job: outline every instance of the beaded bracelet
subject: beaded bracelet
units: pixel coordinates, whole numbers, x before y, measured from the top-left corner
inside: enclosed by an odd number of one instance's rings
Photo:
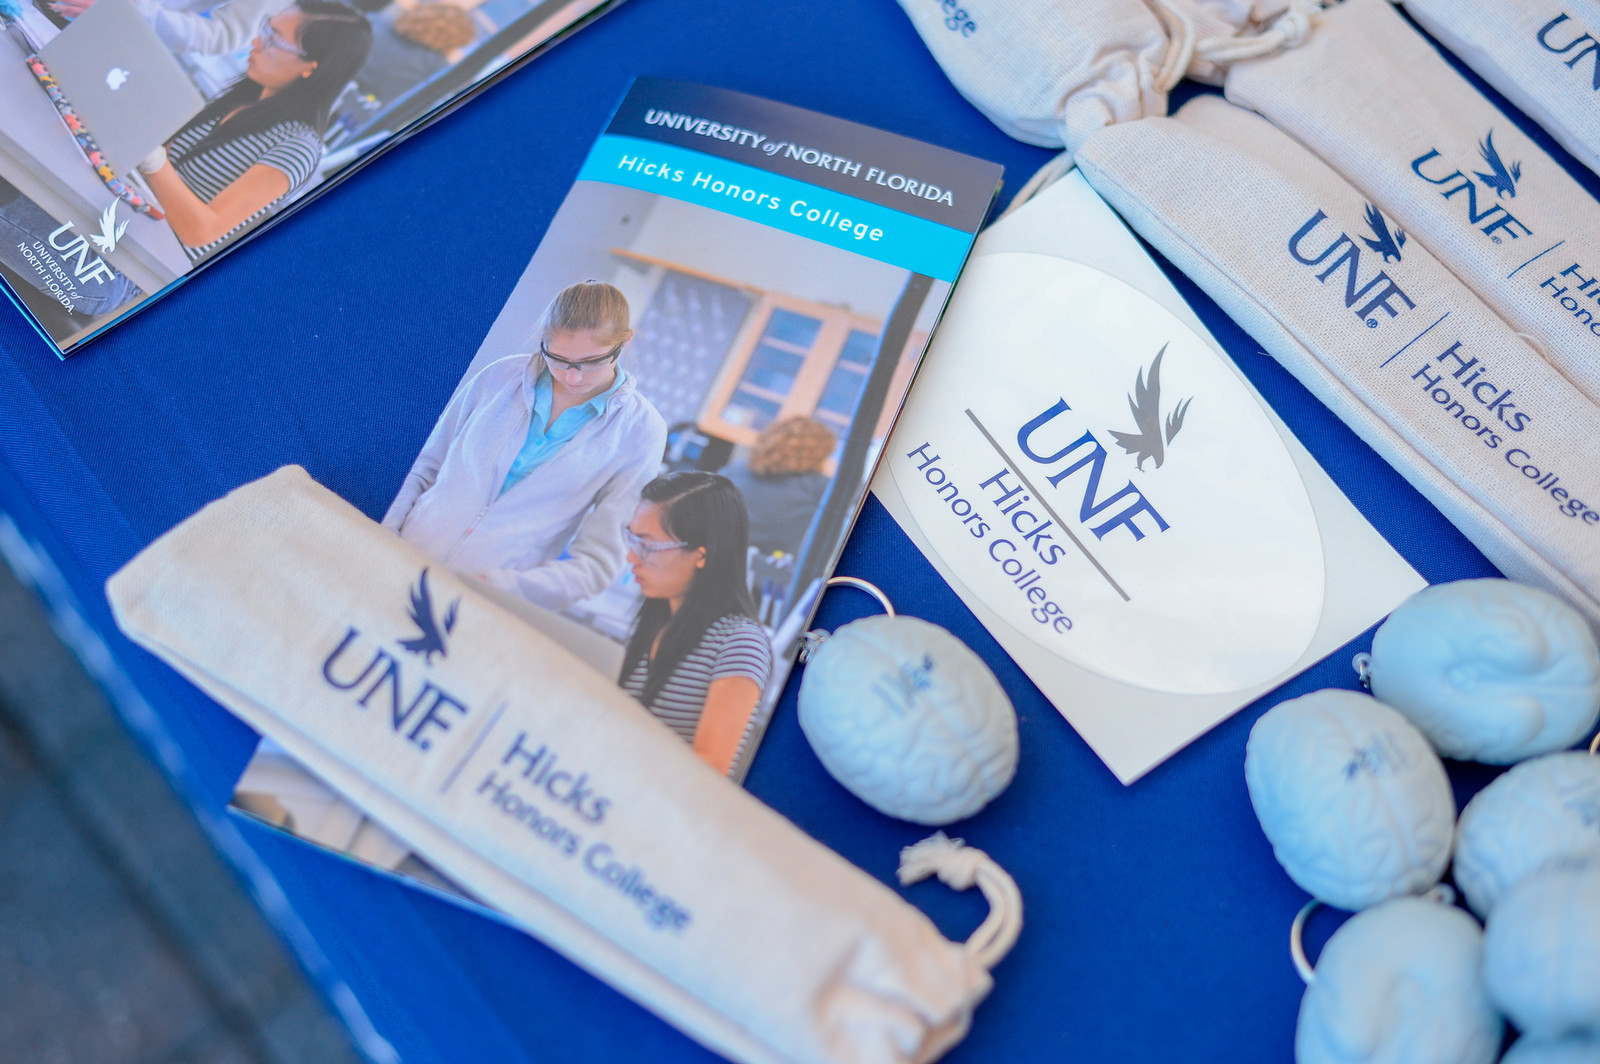
[[[143,197],[117,175],[106,162],[95,141],[64,96],[55,79],[36,54],[29,54],[26,59],[28,67],[45,91],[97,174],[110,191],[134,210],[157,220],[163,220],[166,216],[161,209]]]

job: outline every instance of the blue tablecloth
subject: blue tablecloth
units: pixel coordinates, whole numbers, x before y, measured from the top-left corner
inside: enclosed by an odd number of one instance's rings
[[[105,604],[102,581],[150,540],[218,495],[292,461],[375,517],[379,515],[540,238],[594,137],[636,73],[706,82],[813,108],[1002,162],[1012,190],[1050,155],[1002,136],[952,89],[892,0],[823,0],[793,4],[632,0],[434,128],[422,133],[62,365],[13,310],[0,307],[0,507],[60,568],[57,604],[81,609],[80,645],[112,652],[97,667],[131,713],[154,708],[153,729],[201,810],[215,821],[255,743],[243,725],[115,631]],[[946,625],[990,662],[1021,713],[1022,763],[1013,787],[957,832],[1013,872],[1026,900],[1026,928],[953,1062],[1032,1060],[1286,1062],[1302,988],[1286,950],[1289,923],[1305,897],[1278,868],[1250,810],[1241,766],[1251,723],[1277,700],[1326,686],[1355,686],[1349,658],[1367,636],[1206,735],[1130,789],[1120,785],[917,554],[879,505],[869,500],[840,566],[883,587],[903,611]],[[305,955],[337,998],[348,988],[377,1033],[407,1061],[714,1060],[713,1056],[526,935],[263,829],[227,821],[219,837],[243,831],[269,905],[278,888],[316,944]],[[1492,574],[1492,567],[1444,519],[1175,271],[1170,272],[1236,361],[1371,522],[1432,582]],[[795,678],[748,781],[749,790],[870,873],[891,883],[898,851],[925,832],[869,811],[826,776],[795,725]],[[964,938],[983,917],[982,899],[927,883],[903,892],[954,938]],[[849,595],[826,599],[820,622],[830,628],[864,606]],[[1461,801],[1490,777],[1488,770],[1452,765]],[[1320,917],[1314,941],[1338,923]]]

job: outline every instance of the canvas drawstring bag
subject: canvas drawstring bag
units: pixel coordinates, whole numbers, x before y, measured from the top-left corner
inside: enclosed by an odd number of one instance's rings
[[[1327,165],[1262,119],[1214,97],[1196,99],[1172,119],[1147,119],[1098,131],[1079,149],[1078,164],[1087,179],[1137,231],[1197,283],[1512,578],[1557,592],[1600,623],[1600,473],[1593,460],[1593,441],[1600,438],[1600,409],[1552,368],[1446,268]]]
[[[1321,7],[1317,0],[1147,0],[1162,17],[1171,37],[1170,65],[1181,74],[1208,84],[1221,85],[1228,66],[1235,62],[1262,57],[1302,44],[1316,26]]]
[[[999,0],[899,0],[922,39],[959,92],[1010,136],[1031,144],[1074,151],[1085,136],[1102,126],[1166,113],[1168,92],[1187,74],[1220,85],[1224,64],[1298,46],[1310,31],[1319,7],[1315,0],[1149,0]],[[1045,183],[1065,172],[1071,162],[1059,162]]]
[[[1006,214],[1072,169],[1072,153],[1087,134],[1110,124],[1166,113],[1168,92],[1185,76],[1221,85],[1227,64],[1299,46],[1316,26],[1321,8],[1317,0],[1148,0],[1095,0],[1091,3],[1066,4],[1051,0],[966,4],[928,0],[901,0],[901,4],[937,61],[961,93],[1006,133],[1027,143],[1064,149],[1017,190]]]
[[[1166,94],[1184,72],[1164,69],[1170,46],[1163,25],[1142,0],[1074,0],[899,0],[922,39],[960,93],[1006,133],[1029,144],[1072,150],[1094,128],[1166,111]]]
[[[1549,133],[1586,166],[1600,174],[1600,3],[1595,0],[1565,0],[1557,4],[1512,3],[1505,0],[1405,0],[1405,9],[1417,22]]]
[[[737,1060],[776,1064],[839,1062],[902,1064],[933,1060],[966,1034],[974,1008],[993,985],[988,970],[1010,949],[1020,926],[1020,900],[1005,873],[982,853],[938,836],[904,854],[903,879],[938,874],[946,883],[979,886],[992,903],[991,916],[966,945],[948,942],[919,911],[712,770],[606,678],[317,484],[297,467],[287,467],[212,504],[159,539],[108,581],[108,597],[122,629],[320,775],[457,882],[699,1041]]]
[[[1304,144],[1360,189],[1413,240],[1425,246],[1588,396],[1600,399],[1600,207],[1575,180],[1468,83],[1384,0],[1345,0],[1322,13],[1318,27],[1300,47],[1232,66],[1225,83],[1228,99],[1257,111]]]

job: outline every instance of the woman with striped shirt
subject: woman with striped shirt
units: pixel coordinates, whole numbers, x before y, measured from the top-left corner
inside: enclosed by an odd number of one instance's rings
[[[720,773],[728,775],[745,746],[755,710],[772,671],[772,649],[767,633],[757,621],[747,583],[748,515],[742,495],[727,477],[693,470],[665,475],[646,484],[633,517],[624,530],[632,572],[646,599],[625,653],[619,680],[621,687],[692,745],[697,754]]]
[[[245,77],[219,96],[138,167],[166,213],[169,224],[193,261],[212,253],[311,178],[322,155],[322,138],[334,103],[365,60],[371,45],[371,26],[357,10],[332,0],[304,0],[264,20],[251,46]]]

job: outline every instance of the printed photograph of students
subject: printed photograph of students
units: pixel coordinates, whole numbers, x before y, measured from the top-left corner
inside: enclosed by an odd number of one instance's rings
[[[207,102],[176,134],[119,180],[166,213],[165,221],[140,214],[109,192],[22,61],[69,27],[100,0],[0,0],[0,25],[20,21],[30,41],[3,46],[18,75],[6,83],[0,122],[0,278],[54,339],[69,347],[324,184],[400,131],[609,6],[614,0],[211,0],[130,0]],[[73,239],[99,237],[80,262]],[[46,241],[64,225],[70,228],[52,248]]]
[[[791,577],[812,518],[821,503],[830,482],[826,467],[839,443],[830,427],[812,417],[791,417],[776,422],[763,429],[743,462],[732,461],[722,470],[744,496],[750,513],[750,578],[760,620],[769,624]]]
[[[621,572],[625,556],[624,529],[644,486],[658,470],[666,441],[665,423],[619,362],[632,333],[628,301],[613,285],[591,280],[564,287],[547,305],[529,342],[531,352],[508,355],[480,369],[458,390],[434,428],[382,523],[459,573],[468,573],[538,606],[557,611],[606,589]]]
[[[371,26],[360,12],[337,0],[303,0],[263,19],[251,44],[244,75],[138,166],[192,261],[206,256],[307,183],[316,172],[332,106],[367,57],[372,38]]]

